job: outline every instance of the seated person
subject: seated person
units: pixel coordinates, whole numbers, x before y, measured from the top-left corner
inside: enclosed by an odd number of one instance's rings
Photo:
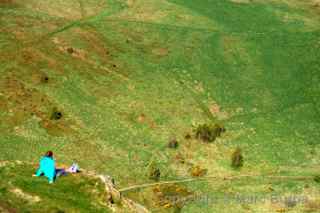
[[[55,165],[55,161],[53,158],[53,152],[51,151],[49,151],[41,158],[39,167],[34,176],[41,176],[43,175],[48,178],[49,183],[52,184],[54,181],[56,173]]]

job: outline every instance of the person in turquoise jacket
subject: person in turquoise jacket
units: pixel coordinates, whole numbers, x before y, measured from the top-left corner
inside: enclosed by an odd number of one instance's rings
[[[55,165],[55,161],[53,158],[53,152],[51,151],[49,151],[41,158],[39,167],[34,176],[36,176],[38,177],[43,175],[48,178],[49,183],[51,184],[54,182],[56,170]]]

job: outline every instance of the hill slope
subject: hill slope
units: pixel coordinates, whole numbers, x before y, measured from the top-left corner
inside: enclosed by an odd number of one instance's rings
[[[205,0],[198,1],[186,0],[127,0],[52,1],[44,0],[0,0],[0,151],[0,161],[19,161],[36,163],[41,155],[48,150],[53,150],[58,162],[67,165],[76,161],[84,168],[113,176],[119,188],[153,181],[147,176],[151,167],[157,167],[161,172],[161,180],[189,179],[191,170],[197,166],[207,170],[206,176],[225,176],[247,174],[263,175],[271,173],[278,175],[316,175],[319,159],[319,148],[320,104],[319,19],[316,1],[287,1],[255,0],[251,1]],[[244,196],[284,196],[292,194],[305,195],[316,190],[314,182],[306,184],[289,181],[266,181],[259,179],[254,181],[243,180],[229,183],[206,181],[183,184],[184,190],[206,197],[234,196],[240,193]],[[200,199],[194,199],[182,206],[174,206],[184,212],[272,212],[286,207],[284,202],[232,203],[228,206],[223,202],[204,202]],[[169,189],[152,188],[124,194],[154,211],[174,211],[168,203],[163,203],[156,192]],[[194,135],[194,127],[204,123],[219,123],[225,125],[226,131],[215,143],[203,143],[186,135]],[[245,162],[241,171],[230,168],[230,156],[237,146],[242,148]],[[179,141],[179,147],[174,150],[167,148],[167,142],[174,137]],[[309,208],[310,203],[300,203],[291,209],[297,212]],[[6,200],[5,193],[1,191],[1,200]],[[17,169],[17,173],[29,172]]]

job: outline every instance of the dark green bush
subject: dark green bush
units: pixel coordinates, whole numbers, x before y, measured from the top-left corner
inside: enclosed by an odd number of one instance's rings
[[[206,124],[202,124],[197,127],[195,131],[196,137],[196,138],[201,140],[205,142],[213,142],[217,139],[216,138],[221,136],[221,134],[225,132],[225,128],[221,125],[217,124],[212,125]]]
[[[185,139],[188,140],[192,139],[192,137],[188,132],[185,136]]]
[[[149,179],[156,181],[159,181],[160,179],[161,174],[160,169],[155,167],[152,167],[150,168]]]
[[[49,81],[49,77],[48,76],[44,74],[45,75],[42,75],[40,80],[42,84],[43,83],[48,83]]]
[[[62,112],[58,111],[55,107],[52,111],[50,119],[53,120],[57,120],[61,119],[63,115]]]
[[[318,183],[320,183],[320,175],[315,175],[317,176],[314,176],[313,180]]]
[[[168,144],[168,147],[174,149],[178,148],[179,144],[177,140],[175,139],[171,139]]]
[[[238,147],[233,153],[231,157],[231,165],[234,169],[238,169],[242,167],[243,166],[244,158],[243,160],[242,150]]]

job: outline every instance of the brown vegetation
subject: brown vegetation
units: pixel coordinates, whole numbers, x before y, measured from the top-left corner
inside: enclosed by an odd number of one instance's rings
[[[171,184],[169,185],[165,185],[161,186],[161,185],[156,186],[153,188],[153,192],[156,198],[156,205],[159,206],[166,208],[172,208],[176,211],[182,208],[188,200],[192,199],[192,197],[193,193],[189,191],[186,187],[179,185],[175,184]]]
[[[193,166],[190,170],[190,172],[191,176],[196,177],[202,177],[202,176],[206,175],[208,170],[206,169],[201,168],[198,164],[197,166]]]

